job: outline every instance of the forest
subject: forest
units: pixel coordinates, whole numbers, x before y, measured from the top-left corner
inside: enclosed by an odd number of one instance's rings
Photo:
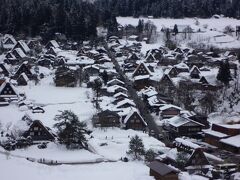
[[[132,16],[136,17],[143,16],[166,17],[176,18],[189,17],[197,17],[208,18],[215,14],[222,14],[229,17],[240,18],[240,0],[97,0],[95,3],[99,9],[105,9],[110,10],[115,13],[119,16]]]
[[[96,27],[100,25],[107,26],[105,27],[112,26],[110,27],[116,26],[116,18],[112,16],[112,14],[106,10],[101,11],[93,4],[85,1],[75,0],[16,0],[1,0],[0,7],[0,33],[10,33],[16,35],[22,34],[35,37],[33,36],[40,35],[45,39],[50,39],[55,32],[65,33],[69,39],[82,40],[96,37]],[[111,24],[112,18],[113,20],[115,24]]]
[[[97,26],[103,26],[108,28],[109,32],[117,31],[117,25],[116,16],[135,16],[133,17],[145,16],[180,18],[185,17],[199,17],[208,18],[215,14],[222,14],[229,17],[240,18],[240,1],[236,0],[95,0],[95,2],[83,0],[28,0],[1,0],[0,7],[0,33],[10,33],[16,35],[23,34],[29,36],[41,35],[45,39],[51,39],[54,33],[58,32],[66,34],[69,39],[80,40],[95,38],[97,34],[96,29]]]

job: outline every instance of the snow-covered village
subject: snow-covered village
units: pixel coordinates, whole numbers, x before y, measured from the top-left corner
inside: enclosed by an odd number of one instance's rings
[[[239,1],[217,0],[207,1],[208,12],[202,4],[205,0],[191,0],[192,6],[185,4],[187,0],[177,1],[185,5],[184,11],[180,7],[173,10],[169,4],[165,6],[156,2],[135,0],[130,5],[128,1],[102,0],[89,1],[73,0],[65,0],[61,2],[45,0],[39,3],[34,0],[19,1],[19,5],[13,0],[7,0],[0,4],[0,180],[37,179],[52,180],[96,180],[196,180],[219,179],[240,180],[240,9],[234,8],[240,6]],[[201,3],[203,11],[191,12],[190,8],[196,9]]]

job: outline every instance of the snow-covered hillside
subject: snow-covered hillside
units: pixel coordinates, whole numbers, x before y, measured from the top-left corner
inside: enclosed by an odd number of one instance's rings
[[[240,42],[235,35],[234,31],[231,35],[223,33],[226,26],[230,26],[235,30],[236,26],[240,25],[240,20],[235,19],[231,18],[224,18],[214,19],[216,18],[204,19],[189,18],[177,19],[163,18],[155,19],[141,18],[139,19],[143,19],[146,22],[150,20],[157,27],[157,31],[160,32],[162,28],[173,28],[175,24],[179,26],[179,28],[189,26],[192,28],[194,33],[191,34],[191,39],[186,41],[182,41],[178,44],[184,46],[185,46],[189,43],[198,43],[207,44],[209,47],[212,46],[220,48],[239,48],[240,46]],[[138,25],[139,18],[128,17],[118,17],[117,19],[118,23],[124,26],[130,24],[136,26]],[[163,39],[160,38],[157,43],[162,45],[164,44]],[[180,37],[176,37],[179,38],[180,40]]]

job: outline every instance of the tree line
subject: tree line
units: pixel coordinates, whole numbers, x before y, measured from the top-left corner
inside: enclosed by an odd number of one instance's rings
[[[167,17],[175,18],[190,17],[200,17],[205,18],[210,17],[216,14],[222,14],[226,16],[231,17],[240,18],[240,0],[97,0],[96,3],[98,8],[102,9],[106,9],[111,11],[115,13],[119,16],[133,16],[137,17],[142,16]]]
[[[52,37],[55,32],[58,32],[66,34],[68,38],[71,38],[75,40],[82,40],[96,37],[97,34],[96,29],[97,26],[102,25],[106,27],[116,25],[115,16],[112,15],[112,13],[106,10],[103,11],[98,9],[95,5],[86,1],[78,0],[16,0],[1,0],[0,7],[0,33],[22,34],[32,36],[40,35],[44,38],[48,39]]]

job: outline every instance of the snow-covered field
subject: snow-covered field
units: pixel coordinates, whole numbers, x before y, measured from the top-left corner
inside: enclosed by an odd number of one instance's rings
[[[212,46],[220,48],[240,48],[240,41],[236,38],[234,31],[231,35],[223,33],[226,26],[231,26],[235,30],[236,26],[240,25],[240,20],[235,19],[231,18],[224,18],[216,19],[212,18],[208,19],[198,19],[198,23],[196,23],[196,19],[194,18],[173,19],[165,18],[152,19],[144,18],[140,18],[147,22],[148,20],[152,21],[157,28],[157,31],[160,32],[162,28],[173,28],[175,24],[179,26],[179,29],[188,25],[193,29],[194,33],[191,34],[191,39],[183,40],[179,41],[179,45],[183,46],[187,46],[188,43],[197,43],[206,44],[210,47]],[[139,18],[128,17],[118,17],[117,19],[118,23],[124,26],[128,24],[132,25],[137,26]],[[158,47],[164,44],[162,37],[157,41]],[[182,34],[177,35],[177,39],[181,39]],[[157,46],[152,44],[148,48]]]
[[[27,160],[19,158],[13,158],[7,159],[5,155],[0,154],[0,159],[1,179],[5,179],[12,180],[20,179],[51,180],[72,180],[81,179],[86,180],[104,179],[109,180],[113,179],[118,180],[153,180],[153,178],[148,175],[149,168],[141,163],[137,162],[130,162],[126,163],[122,162],[110,163],[102,163],[91,165],[70,165],[50,166],[29,162]]]

